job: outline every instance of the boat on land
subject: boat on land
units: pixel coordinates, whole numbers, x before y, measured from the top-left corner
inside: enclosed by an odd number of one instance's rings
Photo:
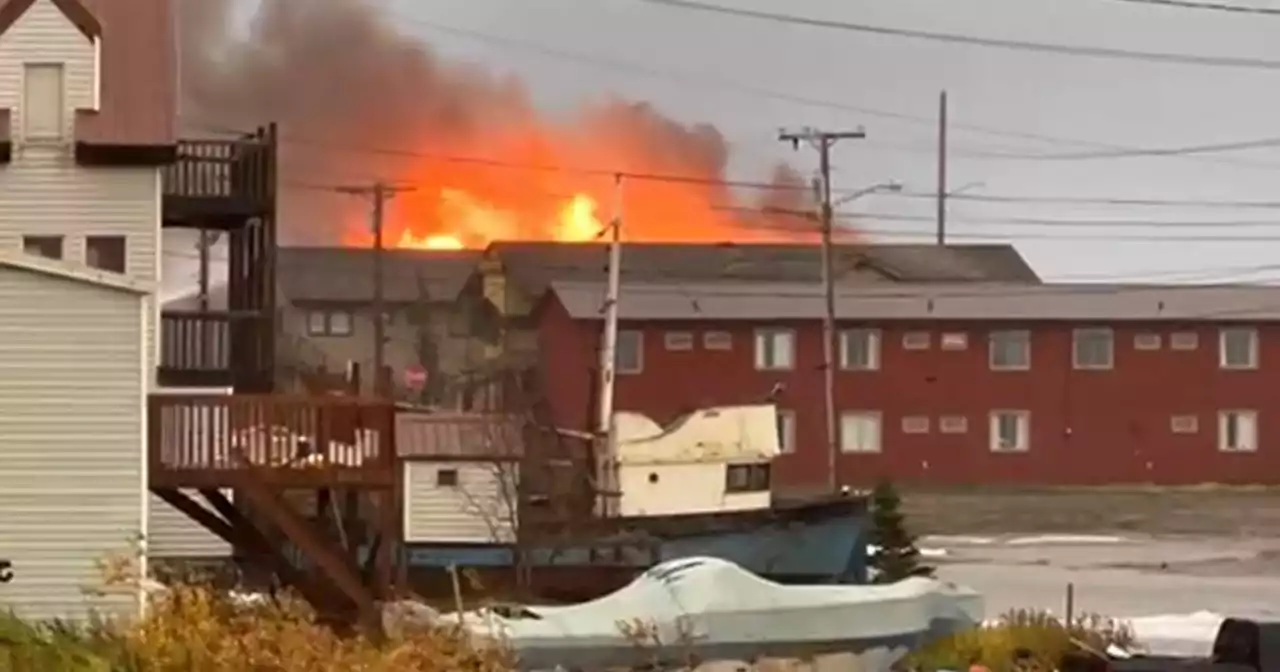
[[[778,504],[765,509],[621,518],[612,520],[611,531],[561,544],[530,543],[519,549],[513,544],[409,544],[405,559],[411,583],[420,594],[451,594],[445,569],[452,567],[467,570],[488,588],[512,578],[518,552],[533,584],[529,589],[538,596],[559,601],[578,601],[596,598],[625,585],[642,572],[664,562],[693,557],[710,557],[732,563],[746,571],[779,584],[848,585],[867,582],[867,508],[865,498],[849,496]]]
[[[696,663],[769,659],[802,659],[825,654],[849,653],[884,670],[902,656],[935,640],[982,623],[982,598],[974,591],[930,578],[912,578],[895,584],[870,586],[807,585],[787,586],[763,579],[731,562],[711,557],[690,557],[654,565],[621,590],[588,602],[567,606],[512,606],[441,615],[442,622],[463,625],[474,637],[503,643],[514,651],[522,670],[639,668],[660,669],[696,667]]]

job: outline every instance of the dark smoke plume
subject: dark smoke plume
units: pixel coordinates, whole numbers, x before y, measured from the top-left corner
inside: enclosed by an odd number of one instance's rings
[[[470,66],[444,61],[424,43],[397,30],[394,17],[369,0],[263,0],[245,39],[229,35],[230,0],[179,0],[182,53],[183,117],[186,134],[209,134],[276,121],[286,141],[282,148],[282,236],[288,243],[331,244],[337,242],[341,228],[367,205],[311,187],[329,184],[405,178],[412,159],[370,149],[486,155],[486,135],[497,129],[545,128],[548,124],[540,120],[521,81]],[[729,158],[728,144],[712,125],[685,125],[665,117],[648,104],[614,100],[584,110],[577,127],[619,153],[644,157],[647,170],[723,178]],[[762,204],[774,207],[801,207],[809,196],[801,192],[775,192]],[[720,187],[711,187],[709,197],[724,204],[733,198]],[[779,180],[804,183],[796,174],[779,169]]]

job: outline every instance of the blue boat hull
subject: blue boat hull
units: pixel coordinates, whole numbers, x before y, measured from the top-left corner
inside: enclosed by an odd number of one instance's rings
[[[624,532],[612,537],[602,536],[552,548],[530,544],[525,550],[525,566],[547,579],[562,574],[564,581],[582,580],[591,575],[600,588],[576,591],[572,599],[586,599],[623,585],[639,572],[660,562],[694,556],[709,556],[728,560],[756,574],[781,583],[817,583],[856,584],[866,582],[866,505],[853,499],[832,502],[812,503],[751,512],[624,519],[618,525]],[[453,567],[472,569],[490,575],[494,570],[509,569],[514,565],[515,548],[505,544],[410,544],[406,549],[406,563],[412,575]]]

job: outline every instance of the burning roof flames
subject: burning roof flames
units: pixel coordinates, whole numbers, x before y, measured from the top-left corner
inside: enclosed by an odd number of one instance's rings
[[[737,206],[752,210],[808,208],[811,200],[801,175],[781,164],[775,170],[772,189],[759,189],[744,203],[723,182],[729,160],[729,144],[713,126],[674,122],[646,104],[609,99],[590,104],[564,119],[550,120],[537,113],[521,83],[470,66],[444,62],[420,41],[397,32],[392,18],[365,0],[263,0],[245,41],[232,38],[226,27],[230,0],[182,0],[184,91],[193,119],[246,126],[266,120],[279,121],[282,131],[283,237],[308,244],[370,245],[368,201],[336,196],[309,185],[387,180],[410,187],[388,203],[385,238],[389,246],[444,249],[480,248],[495,240],[589,241],[599,237],[616,204],[613,169],[636,176],[622,180],[623,239],[632,241],[703,242],[796,240],[805,227],[796,217],[744,214]],[[644,176],[675,176],[681,179],[650,179]]]

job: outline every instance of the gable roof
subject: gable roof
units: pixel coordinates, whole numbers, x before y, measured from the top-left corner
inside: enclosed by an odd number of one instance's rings
[[[177,75],[178,58],[174,0],[51,0],[88,40],[100,40],[99,84],[99,110],[76,110],[75,137],[78,144],[113,147],[134,146],[170,146],[176,143],[178,102]],[[0,35],[13,26],[36,0],[0,0]],[[11,110],[0,110],[0,142],[9,142]]]
[[[73,267],[64,262],[49,260],[20,252],[0,253],[0,266],[23,271],[99,287],[142,295],[150,293],[153,288],[122,275],[85,268]]]
[[[624,282],[667,279],[819,282],[821,278],[821,247],[814,244],[667,244],[640,243],[623,245],[622,268]],[[855,277],[865,282],[868,270],[889,280],[908,282],[967,282],[971,281],[1040,282],[1039,278],[1012,245],[975,245],[941,246],[930,244],[837,244],[833,252],[836,279]],[[486,253],[501,261],[509,277],[531,296],[541,296],[552,281],[604,279],[608,256],[608,245],[587,243],[570,244],[547,242],[500,242],[491,245]]]
[[[910,284],[839,287],[837,291],[836,310],[838,319],[866,321],[892,320],[1081,321],[1119,322],[1136,321],[1280,321],[1280,287],[1253,285],[1117,285],[1081,284],[946,283],[942,284]],[[619,318],[623,320],[710,320],[723,321],[818,320],[825,315],[824,291],[815,283],[654,283],[624,284],[619,299]],[[602,320],[606,284],[602,282],[554,282],[550,291],[573,319]]]
[[[369,249],[333,247],[283,247],[277,251],[277,283],[283,297],[290,302],[370,302],[373,298],[373,251]],[[410,303],[423,300],[423,290],[432,301],[453,301],[475,269],[482,253],[475,250],[413,250],[395,249],[385,251],[383,268],[385,300],[392,303]]]

